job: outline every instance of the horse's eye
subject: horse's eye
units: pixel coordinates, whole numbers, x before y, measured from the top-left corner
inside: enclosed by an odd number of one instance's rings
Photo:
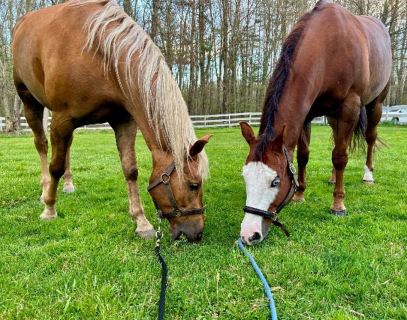
[[[198,183],[191,183],[190,182],[189,187],[191,191],[195,191],[199,190],[200,186],[200,184]]]
[[[272,188],[277,187],[280,185],[280,177],[278,176],[271,182],[271,186]]]

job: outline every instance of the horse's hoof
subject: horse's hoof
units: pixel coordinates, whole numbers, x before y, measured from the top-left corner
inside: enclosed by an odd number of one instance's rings
[[[136,230],[136,235],[137,235],[141,238],[145,240],[147,240],[152,239],[155,235],[155,230],[153,229],[149,230],[145,230],[141,231]]]
[[[44,220],[52,220],[57,218],[57,213],[55,209],[45,209],[41,215],[40,216],[41,219]]]
[[[347,215],[347,210],[345,209],[341,210],[337,210],[331,209],[331,214],[337,216],[343,216]]]
[[[328,183],[330,185],[332,185],[336,184],[336,181],[334,180],[329,180]]]
[[[63,192],[65,193],[69,193],[67,194],[75,192],[75,188],[73,184],[68,184],[64,185]]]
[[[363,183],[366,185],[374,185],[374,181],[372,180],[363,180]]]

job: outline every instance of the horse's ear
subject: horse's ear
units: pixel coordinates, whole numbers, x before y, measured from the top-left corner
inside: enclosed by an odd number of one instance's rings
[[[282,131],[282,133],[278,136],[275,137],[272,142],[272,146],[273,150],[280,151],[284,150],[283,149],[284,143],[284,137],[286,133],[286,127],[284,124]]]
[[[250,146],[255,140],[255,135],[251,126],[246,122],[240,122],[241,131],[243,136]]]
[[[208,134],[196,141],[190,148],[189,152],[189,156],[192,158],[198,155],[203,150],[205,146],[209,141],[212,136],[211,134]]]

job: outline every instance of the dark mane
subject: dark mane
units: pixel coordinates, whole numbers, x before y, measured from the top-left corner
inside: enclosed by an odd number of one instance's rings
[[[319,9],[319,5],[326,3],[326,1],[319,1],[316,5],[313,10],[304,14],[295,25],[293,29],[284,41],[279,59],[273,73],[268,86],[262,113],[259,135],[260,139],[256,152],[256,156],[260,159],[268,144],[275,138],[275,134],[273,126],[276,113],[286,84],[293,61],[294,61],[296,49],[302,37],[307,24],[313,13]]]

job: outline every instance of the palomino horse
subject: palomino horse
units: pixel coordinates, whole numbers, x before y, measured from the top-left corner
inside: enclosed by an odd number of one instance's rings
[[[370,148],[374,145],[376,138],[376,128],[391,72],[391,54],[389,33],[381,22],[371,17],[354,15],[343,7],[326,1],[320,1],[313,9],[302,17],[288,36],[283,45],[281,55],[267,90],[258,139],[251,128],[246,122],[241,124],[242,133],[251,148],[243,170],[247,194],[245,213],[241,228],[241,237],[248,244],[261,241],[272,223],[282,226],[277,219],[277,214],[285,204],[289,202],[295,191],[297,183],[291,161],[294,149],[298,142],[305,126],[316,116],[326,115],[335,119],[334,145],[332,160],[336,173],[336,179],[331,212],[338,215],[345,214],[343,173],[348,160],[348,148],[354,132],[361,132],[363,117],[362,106],[366,106],[368,123],[366,134]],[[305,187],[304,175],[307,156],[300,159],[300,186],[298,192],[301,193]],[[301,145],[298,152],[306,154],[305,148]]]
[[[57,185],[67,166],[67,154],[75,128],[92,123],[109,122],[114,130],[123,170],[128,187],[130,214],[137,225],[136,233],[145,238],[153,236],[155,230],[144,215],[137,184],[138,173],[135,156],[134,146],[137,129],[140,129],[152,154],[153,168],[150,178],[150,193],[160,215],[169,219],[172,238],[177,239],[183,232],[191,242],[202,238],[204,222],[202,196],[202,181],[207,172],[207,158],[203,149],[210,136],[197,140],[181,93],[160,51],[148,36],[114,1],[100,0],[75,0],[28,14],[18,21],[14,31],[13,51],[14,57],[14,77],[15,85],[24,105],[27,120],[34,133],[36,147],[41,157],[45,208],[40,218],[51,219],[58,217],[55,208]],[[44,107],[52,110],[51,136],[52,158],[49,168],[50,179],[46,171],[47,140],[42,127],[41,120]]]

